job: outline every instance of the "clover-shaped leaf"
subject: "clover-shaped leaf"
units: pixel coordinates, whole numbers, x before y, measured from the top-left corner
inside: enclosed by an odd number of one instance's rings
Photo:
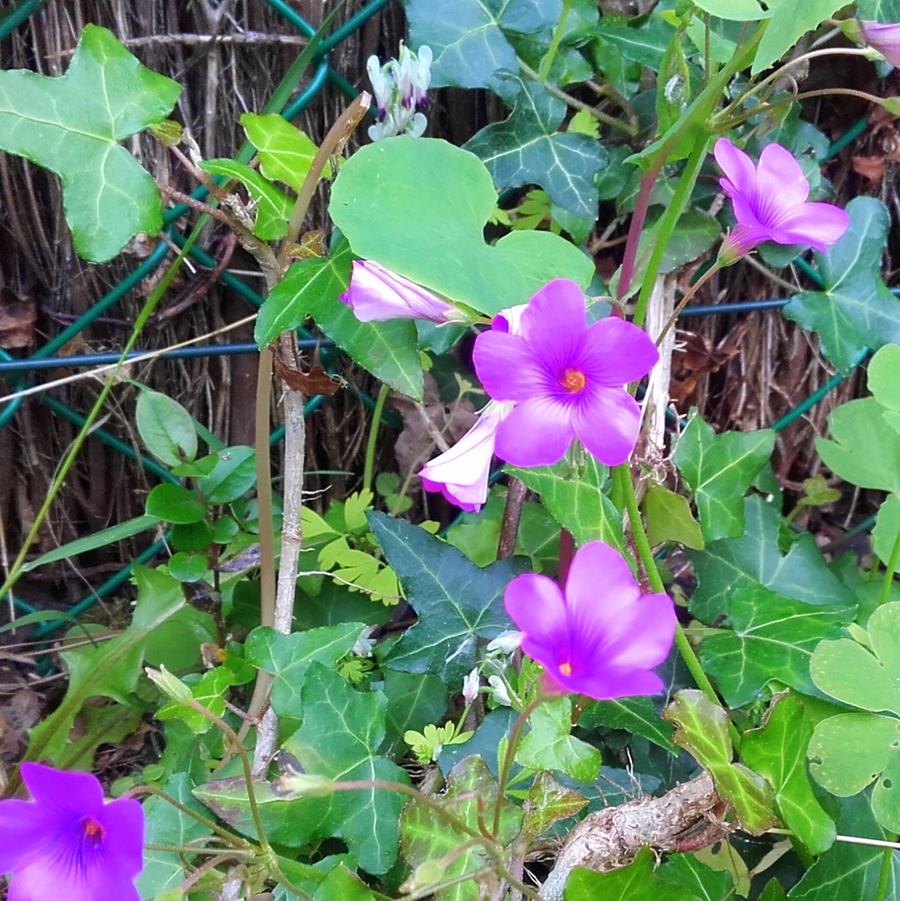
[[[842,370],[850,368],[864,349],[874,350],[885,344],[900,342],[900,302],[885,285],[880,272],[881,260],[889,224],[889,214],[883,203],[871,197],[856,197],[846,206],[851,221],[846,232],[826,254],[815,253],[825,290],[804,292],[793,297],[782,312],[803,328],[818,332],[823,353],[833,365]]]
[[[565,115],[566,106],[539,83],[525,82],[510,73],[500,73],[519,87],[514,97],[512,114],[504,121],[486,126],[465,144],[465,149],[474,153],[485,163],[499,190],[537,184],[544,188],[554,204],[576,216],[592,220],[596,218],[599,193],[594,179],[607,162],[606,153],[597,140],[584,134],[557,131]]]
[[[119,143],[167,117],[181,90],[174,81],[146,69],[107,29],[87,24],[65,76],[54,78],[23,70],[0,71],[0,149],[22,156],[60,176],[62,184],[65,213],[77,253],[92,262],[110,260],[137,232],[155,233],[162,225],[161,203],[154,180]]]
[[[357,256],[372,259],[415,282],[482,313],[493,314],[512,305],[526,303],[538,289],[556,277],[571,278],[586,289],[595,271],[591,260],[574,245],[547,231],[512,232],[491,246],[485,243],[483,229],[496,207],[497,196],[490,173],[476,155],[441,140],[400,136],[363,147],[343,164],[333,186],[329,210],[335,224],[342,231]]]

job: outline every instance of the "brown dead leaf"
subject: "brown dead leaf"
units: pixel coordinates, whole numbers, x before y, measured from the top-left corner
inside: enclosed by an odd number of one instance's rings
[[[314,364],[308,372],[290,366],[277,356],[274,361],[274,368],[279,377],[292,389],[307,396],[321,395],[332,396],[343,386],[343,381],[339,376],[328,374],[320,363]]]
[[[37,310],[36,305],[32,299],[22,299],[9,289],[0,287],[0,347],[6,350],[30,348],[34,343],[34,332],[37,316]]]
[[[679,408],[684,408],[694,396],[700,379],[706,375],[717,371],[739,352],[735,344],[729,343],[719,348],[713,348],[708,337],[688,332],[679,332],[679,345],[673,354],[670,396]]]

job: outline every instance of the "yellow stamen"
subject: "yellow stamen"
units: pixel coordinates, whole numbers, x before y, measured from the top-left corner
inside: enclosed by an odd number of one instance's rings
[[[564,675],[569,677],[572,673],[572,667],[570,663],[564,662],[559,665],[559,671]]]
[[[572,368],[567,368],[560,374],[559,381],[564,390],[570,393],[578,393],[584,390],[586,383],[586,376],[582,371]]]

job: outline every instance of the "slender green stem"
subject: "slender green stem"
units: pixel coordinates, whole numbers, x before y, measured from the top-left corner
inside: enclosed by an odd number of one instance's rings
[[[871,901],[887,901],[893,869],[893,848],[884,848],[878,884],[874,895]],[[898,836],[894,836],[895,840]]]
[[[673,311],[671,315],[659,334],[655,339],[657,346],[661,345],[668,332],[674,325],[677,319],[688,303],[697,293],[722,267],[718,259],[690,288],[681,299]]]
[[[894,581],[894,576],[900,565],[900,531],[898,531],[887,565],[886,571],[884,577],[880,599],[880,604],[884,604],[888,602],[890,595],[890,591]]]
[[[363,492],[370,491],[372,487],[374,472],[374,461],[377,444],[377,438],[387,397],[390,391],[389,385],[382,383],[375,405],[366,448],[363,482]]]
[[[555,28],[550,46],[539,69],[538,79],[541,83],[547,80],[549,73],[558,51],[566,22],[570,9],[572,0],[563,0],[563,6],[560,18]]]
[[[656,564],[641,518],[628,463],[624,463],[614,468],[614,477],[621,482],[625,501],[625,505],[636,547],[651,588],[654,593],[665,593],[665,587]],[[675,644],[685,664],[698,687],[705,693],[714,704],[721,706],[720,701],[680,623],[676,622],[675,633]],[[739,747],[740,734],[729,718],[729,730],[735,750]]]
[[[498,790],[492,829],[493,836],[497,836],[499,831],[502,806],[511,768],[524,726],[531,714],[545,699],[544,694],[539,694],[525,708],[520,714],[514,724],[509,737],[508,743],[498,778]]]
[[[680,177],[671,201],[666,208],[659,222],[655,242],[649,258],[636,305],[633,319],[638,328],[643,326],[650,297],[667,247],[680,218],[688,203],[702,165],[706,158],[710,137],[704,134],[703,139],[697,141],[687,161],[685,168]]]

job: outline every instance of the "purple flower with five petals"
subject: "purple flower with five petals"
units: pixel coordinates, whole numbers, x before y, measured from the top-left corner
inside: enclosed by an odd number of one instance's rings
[[[600,700],[662,692],[663,682],[651,669],[666,660],[674,638],[676,619],[672,600],[665,594],[642,595],[626,561],[616,549],[596,540],[586,544],[574,555],[563,592],[550,577],[525,573],[513,579],[505,589],[504,607],[524,635],[521,649],[544,667],[548,690],[578,693]]]
[[[556,463],[564,456],[576,436],[599,462],[612,466],[625,462],[634,449],[640,426],[640,407],[623,386],[646,375],[659,359],[657,348],[643,330],[613,315],[587,326],[584,297],[577,283],[559,278],[539,289],[522,312],[517,335],[493,329],[477,337],[473,356],[476,371],[488,394],[495,400],[513,405],[511,412],[497,426],[495,453],[512,465],[528,467]]]
[[[771,241],[784,245],[807,244],[823,253],[842,236],[849,224],[849,216],[843,209],[831,204],[805,201],[809,194],[809,184],[799,164],[787,149],[776,143],[767,144],[761,154],[758,167],[754,165],[750,157],[725,138],[719,138],[714,147],[714,158],[726,176],[719,181],[722,188],[732,199],[737,225],[726,238],[718,257],[723,266],[732,263],[764,241]]]
[[[429,320],[438,323],[466,319],[456,307],[427,290],[371,260],[365,261],[355,260],[352,265],[351,281],[348,290],[340,296],[340,300],[350,306],[357,319],[364,322],[406,318]]]
[[[882,54],[888,62],[896,67],[900,67],[900,24],[882,24],[874,22],[860,21],[860,36],[864,42]]]
[[[34,801],[0,800],[0,873],[13,874],[8,891],[8,901],[31,901],[56,897],[71,901],[97,901],[103,899],[138,901],[139,896],[133,881],[143,868],[144,815],[141,805],[133,799],[120,799],[104,804],[102,786],[92,774],[67,772],[32,763],[23,763],[20,772]]]

